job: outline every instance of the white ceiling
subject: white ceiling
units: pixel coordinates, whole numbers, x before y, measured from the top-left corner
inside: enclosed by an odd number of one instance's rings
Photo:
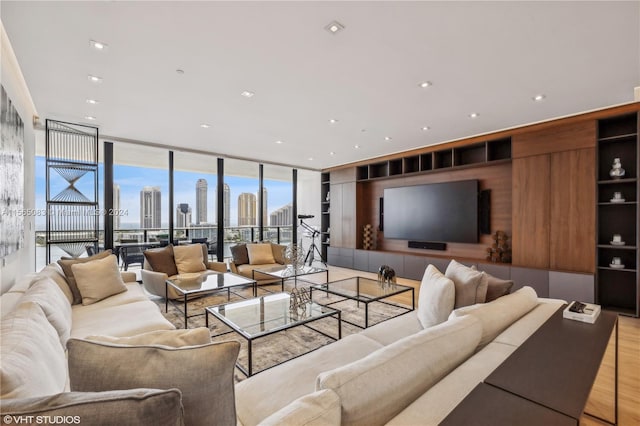
[[[103,135],[317,169],[575,113],[633,101],[633,88],[640,85],[640,2],[201,2],[2,2],[0,14],[40,116],[87,124],[86,115],[94,116]],[[334,36],[323,29],[335,19],[347,28]],[[90,38],[109,44],[102,53],[90,47]],[[104,78],[100,85],[87,81],[88,73]],[[250,100],[240,96],[245,89],[256,93]],[[547,98],[535,103],[531,97],[543,93]],[[434,84],[425,90],[418,86],[423,80]],[[85,99],[98,99],[99,105],[88,105]],[[475,120],[467,116],[474,111],[480,115]]]

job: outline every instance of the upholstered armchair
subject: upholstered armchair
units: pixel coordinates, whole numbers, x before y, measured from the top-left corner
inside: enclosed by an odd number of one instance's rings
[[[141,274],[143,286],[148,293],[165,298],[165,283],[167,279],[173,278],[182,273],[213,273],[218,272],[222,273],[227,272],[227,265],[222,262],[208,262],[208,249],[206,244],[192,244],[194,245],[176,246],[169,245],[165,247],[154,249],[149,249],[144,252],[145,257]],[[168,298],[175,299],[181,297],[172,287],[168,287]]]

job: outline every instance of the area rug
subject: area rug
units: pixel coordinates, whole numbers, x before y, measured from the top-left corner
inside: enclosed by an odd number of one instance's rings
[[[284,362],[333,342],[334,340],[304,326],[298,326],[291,329],[253,340],[253,374]],[[251,288],[240,288],[231,293],[229,301],[226,291],[192,300],[188,302],[188,328],[204,327],[206,323],[204,312],[206,307],[238,301],[253,297]],[[346,320],[364,326],[365,305],[351,300],[343,300],[339,297],[319,292],[314,292],[314,302],[321,304],[336,303],[330,306],[341,311],[342,319],[342,338],[363,330],[343,321]],[[241,347],[238,362],[247,369],[247,341],[211,315],[209,315],[209,326],[213,341],[222,341],[235,340],[241,343]],[[405,309],[381,303],[370,303],[369,308],[369,326],[373,325],[405,312]],[[164,298],[150,297],[159,307],[165,318],[177,328],[184,328],[183,303],[169,303],[168,312],[165,312]],[[338,338],[338,321],[334,316],[312,322],[308,325],[333,337]],[[277,286],[259,286],[258,296],[279,291],[281,287]],[[237,382],[244,380],[246,376],[236,368],[235,377]],[[285,291],[290,292],[293,286],[285,282]],[[307,287],[310,285],[299,282],[297,287]]]

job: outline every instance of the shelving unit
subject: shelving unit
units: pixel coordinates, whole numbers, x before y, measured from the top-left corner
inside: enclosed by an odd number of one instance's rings
[[[597,226],[596,257],[597,261],[596,284],[596,302],[605,308],[636,317],[640,314],[640,285],[638,279],[639,254],[638,227],[640,220],[638,205],[639,196],[638,171],[640,167],[638,151],[638,113],[598,121],[597,171]],[[614,158],[620,158],[625,174],[622,179],[613,179],[609,175]],[[620,234],[625,245],[615,245],[611,243],[614,234]],[[620,257],[623,267],[611,267],[613,257]],[[612,202],[615,192],[620,192],[625,202]]]
[[[321,173],[321,232],[320,236],[321,244],[321,252],[324,259],[327,260],[327,247],[329,246],[330,224],[330,173]]]
[[[511,161],[511,137],[502,139],[470,144],[458,147],[431,151],[399,158],[358,166],[356,172],[357,181],[363,181],[401,176],[410,174],[425,173],[469,166],[475,166],[500,161]]]

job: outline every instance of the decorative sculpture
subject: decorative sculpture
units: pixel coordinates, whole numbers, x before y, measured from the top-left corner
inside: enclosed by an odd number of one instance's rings
[[[307,317],[307,307],[311,300],[309,292],[307,288],[293,288],[290,294],[290,304],[289,309],[291,317],[296,320],[303,319]]]
[[[396,274],[394,269],[387,265],[381,265],[378,271],[378,282],[383,286],[391,286],[396,284]]]
[[[286,247],[284,253],[284,257],[285,263],[292,271],[293,272],[301,270],[304,265],[305,253],[301,250],[299,250],[297,245],[292,243]]]
[[[371,224],[365,224],[363,230],[363,249],[366,250],[371,250],[374,248],[373,243],[374,238],[373,237],[373,228]]]
[[[487,248],[487,260],[494,262],[511,263],[511,249],[508,244],[509,237],[505,232],[501,231],[497,231],[493,236],[494,242],[491,247]]]

